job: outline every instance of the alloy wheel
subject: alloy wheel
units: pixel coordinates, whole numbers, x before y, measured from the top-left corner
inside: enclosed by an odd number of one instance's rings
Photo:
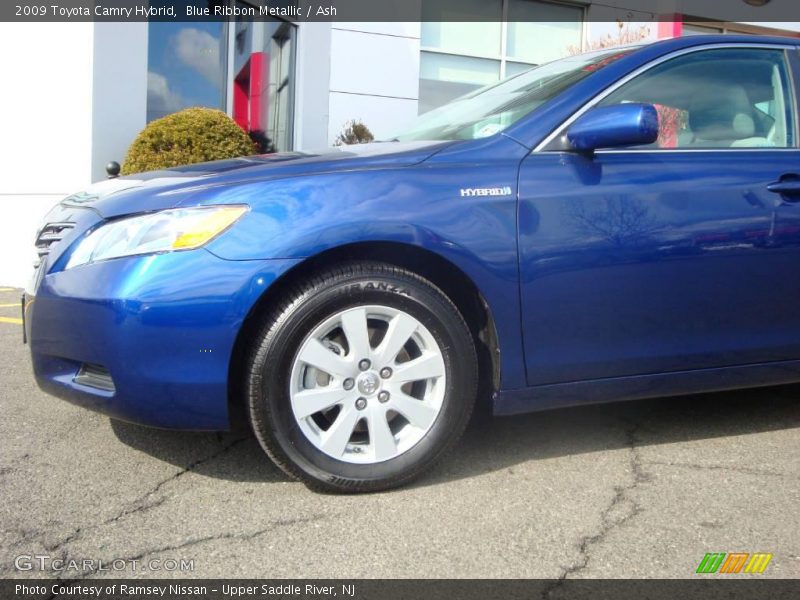
[[[293,415],[304,436],[320,451],[336,459],[351,463],[368,464],[390,460],[409,450],[425,437],[441,411],[446,388],[445,365],[440,347],[428,329],[411,314],[386,306],[371,305],[349,308],[331,316],[315,327],[302,343],[293,361],[289,390]]]

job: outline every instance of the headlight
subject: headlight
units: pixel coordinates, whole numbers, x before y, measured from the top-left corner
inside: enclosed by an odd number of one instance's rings
[[[135,217],[126,218],[103,225],[81,240],[73,252],[65,269],[97,261],[126,256],[194,249],[202,246],[227,229],[248,210],[248,206],[234,205],[167,210]]]

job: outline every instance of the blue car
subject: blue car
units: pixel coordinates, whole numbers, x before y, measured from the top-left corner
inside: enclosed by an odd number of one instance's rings
[[[707,35],[597,51],[552,62],[474,92],[425,115],[392,140],[313,153],[282,153],[201,164],[110,180],[67,198],[51,211],[35,240],[41,261],[24,296],[25,329],[37,383],[48,393],[119,419],[164,428],[217,431],[248,423],[268,456],[285,471],[316,490],[354,492],[391,488],[419,476],[456,445],[478,401],[490,401],[494,414],[507,415],[568,405],[800,382],[800,163],[797,104],[800,78],[798,39]]]

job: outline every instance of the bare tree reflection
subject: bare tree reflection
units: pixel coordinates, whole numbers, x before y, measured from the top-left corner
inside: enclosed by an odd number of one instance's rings
[[[625,197],[607,197],[600,199],[592,199],[591,208],[587,207],[588,203],[581,200],[576,200],[567,204],[567,215],[575,224],[577,231],[588,237],[599,237],[618,247],[641,244],[659,229],[658,222],[651,214],[649,210],[642,201]]]

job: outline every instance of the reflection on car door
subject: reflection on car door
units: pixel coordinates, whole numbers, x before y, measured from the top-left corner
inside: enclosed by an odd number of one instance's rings
[[[661,114],[662,131],[657,143],[648,147],[599,151],[592,156],[563,152],[536,151],[523,162],[520,174],[520,262],[523,332],[529,385],[760,363],[800,358],[800,203],[800,153],[797,148],[794,101],[784,49],[725,48],[678,56],[627,82],[601,103],[633,101],[655,103]]]

